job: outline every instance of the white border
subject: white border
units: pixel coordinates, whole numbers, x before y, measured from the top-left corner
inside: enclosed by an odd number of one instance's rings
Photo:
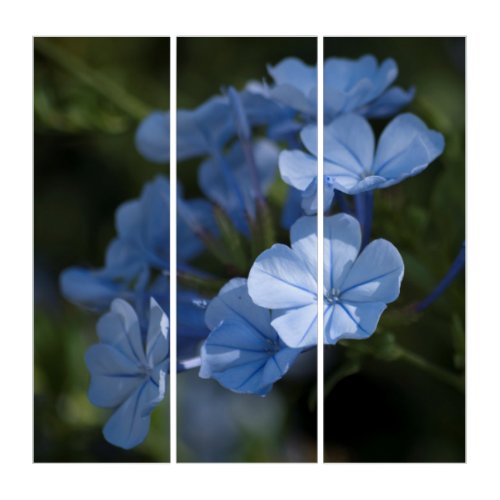
[[[498,361],[500,342],[495,314],[498,309],[498,190],[500,175],[498,164],[499,77],[497,19],[493,4],[479,1],[469,5],[452,1],[421,0],[403,5],[400,1],[324,2],[320,1],[277,3],[255,0],[251,5],[213,0],[193,6],[193,2],[139,2],[89,0],[83,3],[46,0],[42,2],[20,2],[3,5],[1,39],[3,118],[1,122],[3,181],[0,216],[3,230],[1,295],[4,343],[0,383],[3,407],[0,430],[2,441],[2,498],[72,499],[107,498],[199,498],[265,498],[277,495],[298,498],[322,497],[373,499],[495,498],[500,495],[498,483],[500,406],[498,394]],[[28,290],[32,290],[32,231],[33,215],[32,180],[32,36],[64,35],[97,36],[167,35],[174,33],[185,35],[327,35],[332,36],[467,35],[468,156],[467,337],[468,384],[467,441],[468,465],[368,465],[346,464],[262,466],[175,466],[148,464],[134,466],[108,465],[32,465],[32,373],[30,366],[32,347],[32,308]]]

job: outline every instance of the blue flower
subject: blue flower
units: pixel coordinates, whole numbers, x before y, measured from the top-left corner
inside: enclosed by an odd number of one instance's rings
[[[399,87],[389,87],[398,75],[397,65],[393,59],[385,59],[379,66],[375,57],[367,55],[355,60],[336,58],[330,58],[325,61],[324,68],[324,115],[327,123],[337,116],[352,112],[372,118],[379,118],[391,116],[410,103],[414,96],[414,88],[406,91]],[[316,67],[307,65],[297,58],[286,58],[275,66],[269,66],[268,71],[276,83],[269,91],[269,95],[279,102],[296,110],[310,120],[316,118],[317,108],[317,74]]]
[[[151,411],[163,400],[165,393],[169,351],[168,332],[168,318],[156,302],[152,299],[147,332],[143,335],[136,312],[127,302],[117,298],[112,304],[110,311],[99,320],[97,328],[100,343],[88,348],[85,359],[91,378],[88,394],[90,400],[94,405],[105,408],[112,408],[114,412],[107,422],[103,430],[104,437],[114,445],[129,449],[141,443],[145,438],[149,429]]]
[[[273,383],[282,378],[300,353],[300,349],[291,349],[282,342],[270,323],[271,315],[269,310],[255,305],[249,297],[245,279],[236,278],[226,284],[211,302],[206,312],[205,319],[211,332],[201,350],[202,363],[199,375],[203,378],[214,378],[224,387],[238,393],[250,393],[264,396],[271,390]]]
[[[424,122],[414,115],[408,113],[399,115],[388,124],[382,133],[375,150],[375,137],[367,120],[357,115],[344,115],[325,128],[324,137],[325,175],[330,176],[336,189],[348,194],[355,194],[377,188],[385,188],[398,183],[408,177],[416,175],[422,171],[444,151],[444,138],[442,134],[427,127]],[[306,142],[309,149],[312,144],[311,140],[316,134],[312,133]]]
[[[386,304],[393,302],[398,298],[404,271],[404,263],[398,250],[389,242],[383,239],[374,240],[361,251],[361,227],[356,219],[346,214],[339,214],[324,219],[324,339],[326,344],[333,344],[342,339],[363,339],[369,337],[375,331],[382,312],[386,309]]]
[[[153,181],[146,184],[143,189],[140,198],[128,201],[119,206],[115,215],[115,223],[118,236],[111,244],[107,256],[108,269],[116,269],[116,273],[120,276],[127,275],[134,278],[141,269],[146,268],[166,269],[169,265],[169,183],[168,179],[162,176],[158,176]]]
[[[367,120],[355,114],[348,114],[340,117],[324,128],[324,171],[325,209],[332,202],[335,188],[347,194],[354,194],[379,188],[389,187],[407,178],[418,174],[444,151],[444,139],[441,133],[429,129],[417,116],[410,114],[402,114],[393,119],[382,132],[376,151],[374,134]],[[317,173],[317,126],[310,124],[301,131],[301,139],[308,152],[304,152],[300,150],[284,151],[280,154],[279,165],[281,176],[286,183],[300,190],[303,198],[303,207],[309,215],[317,209],[316,191]]]
[[[390,58],[386,59],[379,65],[377,59],[371,55],[365,55],[356,60],[340,58],[330,58],[325,61],[324,70],[325,116],[326,121],[340,115],[352,112],[372,118],[380,118],[392,116],[411,102],[414,96],[414,87],[406,91],[399,87],[389,87],[398,76],[398,68],[396,62]]]
[[[87,309],[98,311],[106,309],[114,298],[121,298],[131,301],[139,294],[146,290],[150,281],[151,271],[164,272],[169,269],[169,233],[170,229],[169,180],[159,175],[155,180],[145,185],[140,198],[125,202],[117,209],[116,216],[117,237],[108,246],[104,268],[94,270],[77,267],[68,268],[61,274],[60,285],[63,295],[70,301]],[[179,267],[184,266],[186,262],[198,256],[204,249],[204,244],[194,229],[187,224],[186,220],[195,221],[198,227],[213,231],[215,224],[210,204],[206,200],[198,199],[182,201],[182,190],[179,186],[178,193],[179,204],[183,207],[178,212],[177,236],[179,250],[178,255]]]
[[[310,66],[304,63],[299,59],[291,57],[284,59],[275,66],[268,65],[268,72],[272,77],[275,84],[269,91],[269,95],[278,102],[293,109],[309,118],[315,118],[317,111],[317,73],[316,66]]]
[[[401,256],[395,247],[385,240],[374,240],[359,254],[361,243],[361,231],[358,221],[346,213],[324,218],[324,299],[325,343],[332,344],[343,338],[366,338],[374,332],[381,314],[388,303],[394,301],[398,296],[404,268]],[[272,325],[285,343],[291,347],[304,348],[317,343],[317,248],[316,217],[302,217],[291,227],[291,248],[281,244],[274,245],[258,257],[251,269],[248,281],[249,294],[256,304],[273,310]]]

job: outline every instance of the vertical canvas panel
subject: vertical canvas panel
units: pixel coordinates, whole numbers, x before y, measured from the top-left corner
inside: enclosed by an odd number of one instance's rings
[[[308,178],[298,179],[301,187],[314,197],[316,168],[313,138],[305,145],[300,131],[316,122],[316,38],[178,38],[177,142],[178,172],[177,236],[178,284],[178,338],[177,441],[179,462],[307,462],[316,460],[316,264],[316,210],[303,209],[309,202],[297,188],[296,156],[307,162]]]
[[[333,200],[325,210],[325,376],[325,460],[339,462],[463,462],[465,458],[465,289],[464,284],[465,246],[465,42],[463,38],[329,38],[325,39],[324,112],[325,199]]]
[[[169,38],[35,38],[34,43],[34,212],[34,307],[34,461],[39,462],[134,462],[169,461],[168,395],[164,391],[168,360],[168,285],[167,280],[169,243],[168,158],[169,56]]]

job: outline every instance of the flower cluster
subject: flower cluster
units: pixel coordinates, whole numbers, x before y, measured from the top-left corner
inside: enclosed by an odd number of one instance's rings
[[[410,113],[399,114],[389,122],[377,141],[369,120],[390,118],[413,100],[414,90],[392,86],[399,70],[391,58],[379,64],[372,55],[355,60],[332,58],[325,61],[324,179],[318,179],[317,154],[317,70],[292,57],[268,68],[270,80],[264,83],[250,82],[241,92],[230,87],[193,110],[177,110],[177,155],[181,174],[183,160],[199,158],[198,183],[203,199],[184,198],[182,184],[178,184],[177,222],[178,286],[178,371],[198,367],[200,377],[213,379],[232,392],[264,395],[286,374],[301,353],[317,345],[317,317],[323,313],[325,344],[334,344],[343,339],[365,339],[373,334],[386,306],[397,299],[405,267],[399,251],[385,239],[370,240],[372,190],[389,187],[424,170],[444,149],[444,138]],[[160,176],[145,186],[139,199],[124,203],[116,212],[116,238],[109,244],[103,269],[70,268],[61,275],[62,293],[75,304],[103,314],[97,328],[100,343],[90,348],[86,357],[91,376],[89,398],[95,405],[115,409],[103,432],[108,441],[128,449],[146,438],[151,410],[164,398],[168,368],[169,252],[169,180]],[[141,123],[136,134],[136,148],[148,160],[164,164],[169,162],[169,113],[156,110]],[[324,270],[317,270],[318,183],[324,191]],[[269,203],[269,192],[279,183],[289,185],[287,198]],[[277,240],[276,218],[289,233],[289,246]],[[205,270],[198,257],[203,253],[218,264]],[[356,209],[355,216],[344,201],[353,195]],[[324,272],[324,290],[318,290],[317,272]],[[324,311],[318,312],[318,293],[324,296]],[[338,198],[340,211],[333,202]]]

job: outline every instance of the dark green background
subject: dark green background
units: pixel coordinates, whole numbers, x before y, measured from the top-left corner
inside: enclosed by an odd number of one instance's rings
[[[395,186],[375,193],[375,214],[372,238],[383,237],[394,243],[404,256],[405,272],[400,299],[388,309],[413,303],[426,296],[445,274],[465,237],[465,40],[460,38],[331,38],[325,40],[325,56],[358,57],[369,52],[381,59],[392,57],[397,61],[400,72],[397,83],[404,86],[416,85],[416,99],[409,108],[430,126],[445,134],[446,146],[444,154],[421,174]],[[401,361],[390,363],[372,360],[365,363],[361,372],[341,380],[325,401],[325,452],[327,461],[379,461],[452,462],[465,460],[465,400],[462,394]],[[463,272],[442,298],[437,301],[411,326],[390,327],[398,342],[455,373],[462,374],[465,322],[465,278]],[[389,328],[383,316],[380,325],[380,329]],[[387,121],[381,121],[374,129],[381,130]],[[341,360],[344,353],[338,349]]]

